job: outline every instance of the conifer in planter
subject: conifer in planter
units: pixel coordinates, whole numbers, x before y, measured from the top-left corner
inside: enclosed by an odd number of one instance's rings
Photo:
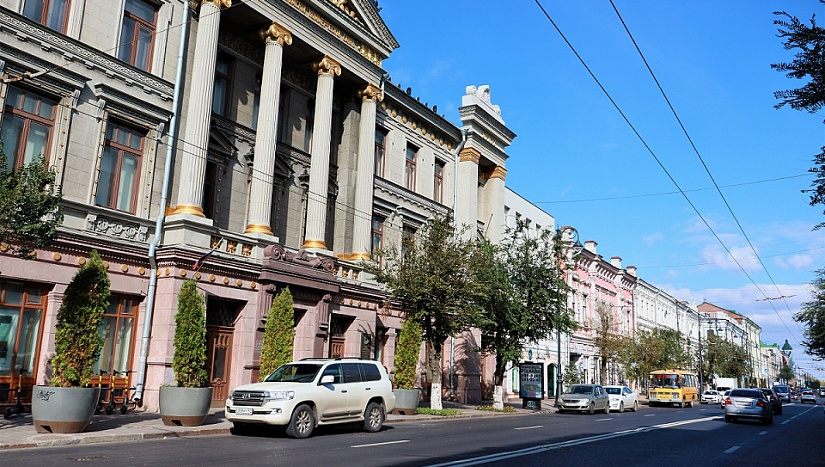
[[[51,386],[35,386],[32,407],[32,418],[37,432],[68,433],[82,432],[92,420],[99,396],[100,388],[87,388],[94,374],[94,367],[99,357],[103,342],[98,330],[109,304],[110,292],[110,281],[103,262],[96,251],[92,251],[88,260],[78,271],[67,287],[57,317],[55,329],[55,354],[51,361],[52,371]]]
[[[422,339],[419,323],[413,319],[407,318],[404,322],[400,331],[398,347],[395,357],[395,372],[393,381],[394,387],[393,391],[396,397],[396,407],[394,412],[409,415],[414,414],[419,402],[420,393],[419,389],[415,388],[415,383]]]
[[[293,299],[290,291],[287,287],[279,293],[268,312],[262,344],[260,360],[260,377],[261,381],[283,364],[288,363],[293,360],[294,337],[294,312]]]
[[[161,386],[159,397],[160,412],[164,424],[172,426],[196,426],[202,424],[208,414],[211,405],[213,388],[209,384],[206,368],[207,359],[206,350],[206,327],[204,297],[197,291],[197,281],[187,280],[182,286],[178,295],[178,305],[175,323],[173,369],[177,386]]]

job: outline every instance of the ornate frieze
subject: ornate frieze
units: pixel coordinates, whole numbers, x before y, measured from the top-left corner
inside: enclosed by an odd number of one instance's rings
[[[327,257],[309,255],[303,248],[297,252],[287,251],[281,244],[274,244],[265,248],[264,253],[265,257],[271,258],[275,260],[280,260],[308,267],[321,269],[328,273],[332,273],[335,265],[334,259]]]
[[[143,243],[147,243],[148,230],[146,226],[142,226],[104,217],[91,213],[86,216],[86,228],[87,230],[113,237],[120,238]]]
[[[226,30],[221,30],[219,33],[218,41],[221,46],[233,51],[255,63],[262,64],[264,57],[264,48],[259,44],[254,44],[244,40],[238,36]]]

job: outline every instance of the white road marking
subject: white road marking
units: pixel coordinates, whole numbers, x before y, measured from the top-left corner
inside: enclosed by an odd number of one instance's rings
[[[758,434],[760,435],[764,435],[768,433],[768,431],[763,431]]]
[[[371,447],[387,445],[396,444],[407,443],[411,441],[409,440],[395,440],[397,441],[392,441],[377,443],[366,444],[358,445],[354,445],[350,447],[354,448]]]
[[[792,420],[785,420],[787,421],[783,421],[781,424],[783,425],[788,423]]]
[[[523,430],[534,429],[543,428],[542,424],[537,426],[519,427],[513,429],[516,430]]]
[[[598,422],[603,421],[609,421],[613,419],[611,418],[604,418],[600,419],[594,420]]]
[[[538,445],[518,450],[504,452],[432,465],[429,467],[468,466],[490,463],[554,450],[573,446],[582,445],[604,440],[626,436],[695,423],[722,419],[720,416],[714,416],[697,419],[688,420],[644,427],[616,432],[598,435],[556,443],[543,445]]]
[[[740,446],[734,446],[724,451],[724,453],[729,454],[733,453],[734,452],[740,448]]]
[[[651,417],[656,415],[654,414],[647,414],[643,416],[647,417]]]

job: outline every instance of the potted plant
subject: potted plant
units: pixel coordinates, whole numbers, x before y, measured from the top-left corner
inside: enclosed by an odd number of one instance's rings
[[[100,388],[86,388],[94,374],[94,367],[99,357],[103,343],[98,331],[109,303],[110,283],[105,267],[97,252],[92,250],[88,261],[83,264],[67,287],[57,315],[55,330],[55,354],[51,360],[52,374],[49,386],[35,386],[32,401],[32,418],[37,433],[78,433],[84,431],[92,420],[99,398]]]
[[[400,332],[398,345],[395,357],[395,366],[393,383],[394,387],[393,392],[396,398],[396,406],[394,413],[398,414],[411,415],[415,414],[420,396],[420,390],[415,387],[421,344],[421,330],[417,321],[408,318],[404,322]]]
[[[178,297],[178,307],[175,321],[173,369],[175,377],[176,386],[160,386],[159,403],[163,424],[171,426],[196,426],[202,424],[208,414],[211,405],[213,388],[209,384],[206,368],[206,335],[204,298],[197,290],[197,281],[187,280],[181,288]]]

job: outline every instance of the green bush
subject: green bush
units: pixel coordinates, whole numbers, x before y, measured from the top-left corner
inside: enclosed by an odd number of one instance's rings
[[[197,282],[193,280],[187,280],[181,288],[178,297],[178,306],[175,323],[173,369],[177,386],[190,388],[207,387],[209,383],[206,368],[206,327],[204,298],[197,290]]]
[[[417,321],[409,318],[404,321],[400,332],[397,350],[395,357],[395,365],[394,386],[399,389],[414,389],[417,372],[417,368],[422,340],[420,327]]]
[[[55,354],[51,361],[53,375],[51,381],[51,386],[62,387],[86,387],[94,374],[94,367],[99,357],[103,342],[98,330],[103,320],[103,316],[109,305],[110,291],[110,281],[103,263],[96,251],[92,251],[89,259],[78,271],[67,287],[57,317],[55,332]]]
[[[294,313],[293,300],[290,290],[286,287],[275,299],[270,309],[267,317],[261,350],[260,365],[260,379],[263,380],[278,367],[293,360],[294,334]]]
[[[438,409],[438,410],[427,408],[417,408],[416,411],[417,414],[428,415],[433,415],[449,417],[454,416],[462,415],[462,411],[457,409]]]

